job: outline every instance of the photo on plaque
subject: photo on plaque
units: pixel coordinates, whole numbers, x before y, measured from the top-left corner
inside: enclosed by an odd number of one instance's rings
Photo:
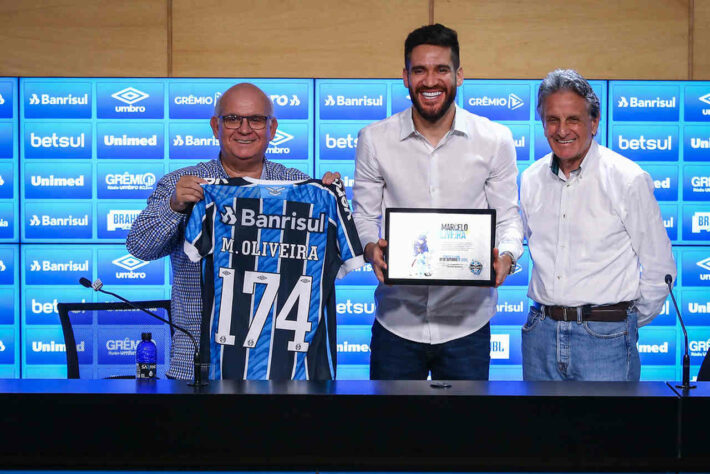
[[[495,226],[495,210],[463,209],[437,209],[387,208],[385,215],[385,237],[388,243],[385,253],[388,268],[385,274],[385,284],[460,285],[493,286],[495,282],[495,274],[492,263],[492,250],[494,246]]]

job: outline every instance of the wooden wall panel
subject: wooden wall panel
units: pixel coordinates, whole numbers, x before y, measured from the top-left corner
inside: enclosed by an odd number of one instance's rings
[[[688,0],[622,0],[608,1],[586,0],[503,0],[499,1],[479,0],[435,0],[434,19],[459,31],[462,52],[462,62],[466,78],[541,78],[556,67],[575,68],[586,77],[610,79],[686,79],[688,74]]]
[[[710,80],[710,0],[694,0],[694,22],[693,45],[693,79],[700,80]]]
[[[408,31],[429,22],[429,2],[425,0],[364,0],[349,2],[325,0],[300,1],[296,0],[241,0],[237,2],[229,0],[173,0],[173,76],[302,77],[336,78],[341,77],[399,77],[403,66],[403,43]]]
[[[0,0],[0,76],[163,76],[167,74],[167,0]]]

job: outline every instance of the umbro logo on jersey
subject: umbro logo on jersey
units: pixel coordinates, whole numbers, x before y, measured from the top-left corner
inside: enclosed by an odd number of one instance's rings
[[[286,188],[284,187],[270,187],[266,186],[266,188],[269,192],[269,194],[273,196],[277,196],[281,194]]]

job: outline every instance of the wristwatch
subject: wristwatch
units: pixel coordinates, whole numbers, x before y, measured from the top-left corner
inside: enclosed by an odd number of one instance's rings
[[[511,260],[511,266],[508,274],[513,274],[515,271],[516,264],[516,260],[512,252],[508,251],[504,251],[499,254],[499,258],[505,255],[509,256]]]

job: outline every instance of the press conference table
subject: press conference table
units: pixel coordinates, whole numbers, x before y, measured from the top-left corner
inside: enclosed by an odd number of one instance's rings
[[[50,469],[117,469],[342,470],[367,471],[405,470],[428,471],[485,470],[702,470],[710,467],[707,428],[710,424],[710,383],[701,383],[685,396],[671,384],[659,382],[623,383],[492,382],[452,381],[450,388],[434,388],[426,381],[247,382],[219,381],[197,391],[179,381],[93,380],[0,380],[1,431],[0,464],[3,468]]]

